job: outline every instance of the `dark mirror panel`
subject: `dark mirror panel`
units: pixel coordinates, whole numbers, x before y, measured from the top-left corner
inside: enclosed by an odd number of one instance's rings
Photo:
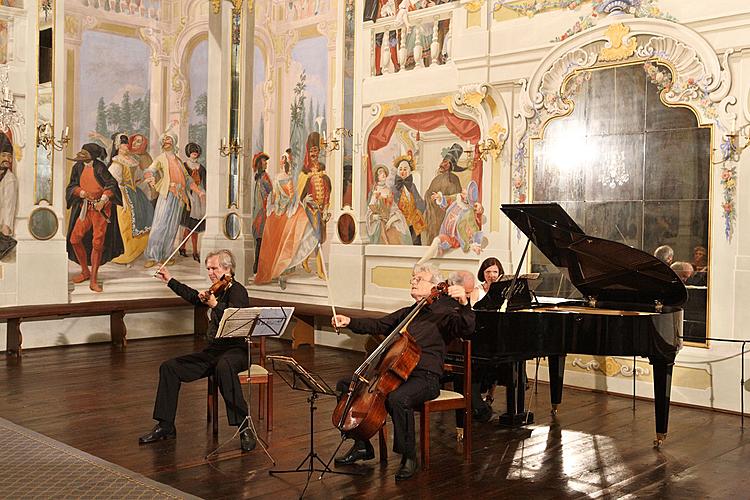
[[[542,139],[534,140],[532,146],[532,198],[534,202],[557,201],[589,235],[627,244],[657,256],[668,263],[688,288],[689,299],[685,306],[685,336],[696,342],[705,343],[708,284],[708,240],[711,129],[699,127],[694,113],[689,108],[664,105],[659,96],[671,79],[671,72],[667,66],[649,63],[601,69],[578,73],[566,81],[566,89],[574,108],[570,115],[553,120],[546,125]],[[532,248],[530,258],[532,272],[541,272],[541,283],[535,291],[540,295],[571,297],[580,296],[568,279],[537,250]]]
[[[56,214],[50,209],[45,207],[41,207],[34,210],[30,215],[28,225],[29,231],[34,238],[38,240],[47,240],[53,237],[56,233],[58,229],[58,220]]]
[[[340,241],[345,244],[349,244],[354,241],[356,225],[354,219],[351,214],[347,213],[343,213],[340,217],[337,224],[337,230]]]
[[[49,28],[39,31],[39,76],[38,83],[41,84],[47,83],[52,81],[53,55],[53,39],[52,28]]]

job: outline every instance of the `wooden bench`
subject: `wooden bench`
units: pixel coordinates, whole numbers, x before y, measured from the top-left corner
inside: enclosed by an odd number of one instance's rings
[[[33,321],[95,316],[109,316],[111,340],[113,344],[124,347],[127,342],[127,330],[124,319],[126,313],[163,311],[178,308],[193,308],[195,335],[204,335],[207,328],[206,306],[194,306],[179,297],[169,297],[159,298],[56,304],[50,304],[15,306],[0,308],[0,322],[5,321],[7,325],[6,342],[6,353],[20,357],[22,352],[22,342],[21,323],[25,321]]]
[[[314,345],[314,334],[315,328],[314,321],[315,317],[320,317],[328,319],[326,325],[330,324],[330,319],[332,316],[332,308],[327,305],[308,304],[296,302],[286,302],[275,300],[254,297],[250,297],[250,304],[254,307],[295,307],[294,318],[297,320],[292,333],[293,342],[291,347],[294,349],[301,345]],[[388,313],[356,309],[336,307],[336,312],[343,315],[354,318],[378,318]]]

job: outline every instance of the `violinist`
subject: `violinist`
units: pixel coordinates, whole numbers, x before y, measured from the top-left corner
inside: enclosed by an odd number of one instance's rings
[[[247,426],[248,405],[244,398],[238,374],[248,368],[248,351],[244,338],[215,338],[224,310],[229,307],[243,308],[250,306],[247,291],[242,284],[230,278],[234,277],[235,259],[230,250],[218,250],[207,255],[205,261],[208,277],[214,285],[208,290],[199,292],[171,277],[165,266],[156,274],[173,292],[194,305],[204,304],[210,308],[210,318],[207,331],[208,345],[201,351],[167,360],[160,366],[158,387],[153,415],[157,423],[151,431],[139,438],[140,445],[176,437],[175,420],[180,384],[214,375],[226,405],[226,413],[230,426],[244,426],[239,430],[241,449],[246,452],[255,448],[256,438],[251,428]]]
[[[474,314],[469,304],[465,288],[459,284],[447,287],[447,295],[441,295],[430,304],[423,307],[408,327],[409,332],[421,349],[421,355],[415,368],[404,383],[387,395],[385,406],[393,421],[394,452],[402,455],[401,465],[396,475],[396,480],[404,480],[413,476],[417,469],[414,411],[426,401],[436,398],[440,391],[439,381],[442,374],[446,347],[453,339],[474,331]],[[409,313],[413,305],[398,310],[379,319],[358,319],[336,314],[331,321],[341,327],[347,327],[355,333],[369,335],[390,333]],[[437,270],[429,264],[418,264],[413,269],[411,281],[411,297],[418,302],[429,295],[440,280]],[[347,465],[374,458],[374,449],[369,441],[355,440],[354,445],[345,455],[334,460],[337,465]],[[349,381],[339,381],[337,387],[340,392],[346,392]]]

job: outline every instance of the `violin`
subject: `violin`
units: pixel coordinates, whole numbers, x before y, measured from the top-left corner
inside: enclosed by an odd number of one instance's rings
[[[346,396],[339,401],[332,416],[334,426],[349,437],[362,440],[367,440],[377,433],[385,423],[387,415],[385,401],[388,394],[396,389],[407,379],[418,363],[421,356],[421,349],[408,331],[408,326],[424,306],[431,304],[442,295],[447,295],[449,286],[448,282],[441,282],[434,287],[430,295],[420,300],[416,306],[354,373]]]
[[[206,297],[213,295],[215,296],[223,292],[230,287],[233,282],[233,278],[231,274],[225,274],[216,281],[207,289],[205,293]]]

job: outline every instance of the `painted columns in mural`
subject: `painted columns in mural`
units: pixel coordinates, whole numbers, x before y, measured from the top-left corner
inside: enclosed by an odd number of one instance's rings
[[[252,145],[252,76],[253,44],[246,41],[253,40],[254,15],[251,2],[245,3],[241,0],[213,4],[221,7],[218,13],[212,9],[209,19],[208,50],[208,78],[207,95],[208,99],[207,134],[205,151],[207,167],[207,227],[203,237],[202,253],[222,248],[230,248],[237,260],[237,275],[243,280],[248,276],[254,254],[254,242],[245,219],[249,218],[251,207],[248,197],[240,194],[241,178],[250,168]],[[231,144],[235,138],[243,148],[224,157],[219,150],[221,145],[226,142]],[[237,57],[235,72],[243,75],[247,82],[238,77],[233,83],[232,57]],[[237,228],[237,234],[231,235],[233,225]],[[231,223],[232,218],[240,219],[236,225]],[[237,93],[233,99],[232,88],[233,84]],[[235,120],[231,130],[234,136],[230,136],[230,123]],[[230,103],[236,114],[230,114]],[[234,192],[238,197],[233,200]]]

